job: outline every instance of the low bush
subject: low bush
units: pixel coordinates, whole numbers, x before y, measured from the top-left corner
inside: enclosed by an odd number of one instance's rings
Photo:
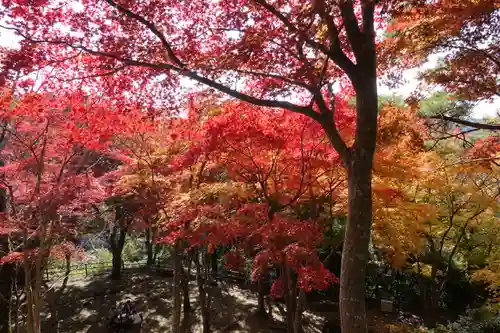
[[[479,309],[469,310],[456,321],[445,325],[439,325],[434,331],[434,333],[500,333],[500,312],[496,309],[489,307],[484,307]]]

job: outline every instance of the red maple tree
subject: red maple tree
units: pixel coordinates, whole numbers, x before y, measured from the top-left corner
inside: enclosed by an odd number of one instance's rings
[[[398,9],[396,0],[378,1],[366,0],[329,2],[322,0],[302,2],[287,2],[272,0],[226,0],[208,3],[200,0],[186,2],[170,1],[129,1],[125,2],[87,0],[74,5],[45,0],[36,2],[4,1],[8,28],[13,30],[27,41],[38,45],[32,53],[40,66],[55,66],[53,76],[66,81],[77,77],[92,87],[106,88],[110,96],[121,102],[132,99],[141,100],[146,95],[167,106],[175,106],[180,95],[177,89],[164,89],[164,83],[174,87],[183,76],[236,98],[256,105],[284,109],[308,116],[320,125],[347,168],[349,179],[349,217],[344,244],[340,304],[343,331],[348,332],[367,332],[364,299],[365,267],[367,259],[372,212],[371,205],[371,169],[375,145],[377,122],[376,53],[376,29],[383,21],[384,15]],[[336,106],[332,95],[334,85],[339,82],[345,85],[350,82],[356,98],[356,132],[351,146],[341,139],[335,120]]]
[[[100,165],[100,158],[94,159],[96,152],[101,155],[111,151],[114,137],[125,132],[131,128],[129,121],[134,118],[132,113],[124,113],[114,110],[104,103],[79,92],[69,94],[29,93],[18,96],[12,94],[12,90],[4,89],[0,96],[0,117],[2,121],[6,144],[2,151],[1,185],[8,193],[8,208],[2,216],[0,227],[1,233],[12,238],[15,247],[10,249],[10,253],[2,258],[2,262],[19,261],[23,264],[25,276],[25,289],[28,305],[27,332],[40,332],[41,291],[43,287],[42,272],[50,255],[67,257],[69,244],[77,238],[80,230],[84,230],[86,226],[80,222],[82,216],[90,205],[101,201],[109,195],[109,191],[99,178],[106,166]]]

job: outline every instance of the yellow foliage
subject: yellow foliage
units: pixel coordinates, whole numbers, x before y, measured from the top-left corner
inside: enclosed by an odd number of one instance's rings
[[[381,110],[377,143],[377,151],[374,163],[374,170],[372,186],[373,190],[373,228],[372,239],[377,246],[384,249],[385,253],[394,266],[403,266],[409,254],[419,252],[423,245],[422,236],[425,230],[424,223],[435,216],[435,210],[433,206],[420,202],[416,202],[413,193],[415,189],[415,182],[422,177],[422,170],[418,167],[425,162],[427,155],[423,150],[423,131],[420,123],[409,108],[399,108],[389,105]]]

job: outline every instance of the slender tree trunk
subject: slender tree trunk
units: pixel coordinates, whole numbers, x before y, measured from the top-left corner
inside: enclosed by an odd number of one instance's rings
[[[23,264],[24,274],[24,284],[26,299],[27,318],[26,323],[27,327],[26,328],[27,333],[40,333],[36,332],[34,324],[33,307],[33,294],[31,273],[32,271],[32,266],[27,256],[24,256]],[[27,230],[24,230],[24,235],[23,239],[24,247],[24,251],[28,251],[28,237]]]
[[[153,251],[152,232],[151,228],[147,228],[146,233],[146,239],[145,244],[147,255],[147,266],[149,267],[153,266],[154,262]]]
[[[268,318],[271,323],[273,320],[273,307],[272,302],[273,304],[272,298],[269,294],[267,297],[268,309]]]
[[[372,166],[376,143],[377,123],[377,110],[378,112],[375,64],[360,64],[360,70],[366,69],[360,81],[356,85],[356,101],[357,115],[355,144],[350,148],[346,161],[346,165],[348,173],[348,219],[346,227],[342,253],[340,291],[340,313],[342,333],[368,333],[365,300],[365,285],[366,267],[369,257],[369,244],[371,235],[372,215]]]
[[[68,282],[71,269],[71,257],[67,254],[65,258],[66,263],[65,274],[61,287],[56,290],[52,289],[47,291],[47,295],[49,303],[51,316],[50,321],[51,333],[59,333],[58,329],[59,327],[58,322],[57,301],[62,295],[66,287]]]
[[[0,333],[9,333],[10,321],[10,302],[12,298],[12,283],[14,282],[13,275],[13,269],[12,264],[5,264],[0,266]],[[3,247],[1,250],[0,251],[3,251]]]
[[[112,266],[111,279],[114,280],[120,280],[121,278],[121,266],[122,262],[121,257],[121,251],[117,250],[113,250],[112,262]]]
[[[181,306],[181,296],[180,292],[181,282],[181,268],[182,270],[181,259],[179,253],[179,246],[178,241],[173,249],[174,269],[173,294],[174,292],[174,306],[173,329],[173,333],[180,333],[180,328]]]
[[[290,277],[288,265],[286,263],[285,256],[283,253],[282,258],[282,274],[284,294],[286,309],[286,327],[287,333],[294,333],[294,326],[293,313],[291,296],[290,289],[289,277]]]
[[[199,256],[195,260],[198,289],[199,289],[199,295],[202,318],[203,333],[210,333],[210,315],[209,302],[207,298],[206,285],[207,276],[202,271],[205,265],[206,257],[205,253],[201,252]],[[202,262],[200,264],[200,258]]]
[[[290,301],[290,312],[293,320],[295,314],[297,302],[297,293],[296,282],[290,269],[289,268],[290,283],[289,287]]]
[[[193,259],[193,255],[192,255],[191,251],[188,251],[187,257],[187,261],[186,270],[182,269],[183,274],[182,278],[183,278],[182,282],[183,292],[183,310],[184,314],[189,313],[191,310],[190,297],[189,288],[189,284],[191,276],[191,267]]]
[[[427,290],[423,274],[422,273],[420,260],[418,258],[417,260],[417,265],[418,281],[420,293],[420,305],[423,310],[423,315],[426,315],[427,304],[428,302],[427,297]]]
[[[10,333],[10,306],[13,277],[13,264],[4,264],[0,266],[0,333]],[[7,213],[7,194],[5,188],[0,188],[0,213]],[[9,240],[7,235],[2,235],[0,239],[0,257],[9,252]],[[0,160],[0,166],[4,166],[4,162]]]
[[[35,266],[34,286],[33,291],[34,296],[33,300],[34,306],[34,321],[36,329],[36,332],[41,332],[41,326],[42,322],[41,318],[42,308],[42,297],[43,275],[43,270],[45,263],[46,258],[50,252],[50,240],[47,239],[47,229],[42,227],[41,237],[41,244],[39,248],[40,253],[36,255]]]
[[[153,261],[153,265],[157,263],[157,257],[160,250],[160,245],[158,244],[157,243],[154,247]]]
[[[296,333],[300,333],[303,331],[302,326],[302,314],[304,310],[306,295],[305,291],[302,289],[300,289],[298,298],[295,311],[294,326],[294,332]]]
[[[210,256],[211,264],[211,271],[213,280],[215,281],[216,278],[218,273],[218,260],[217,249],[215,249]]]
[[[189,288],[190,272],[182,267],[181,268],[181,272],[182,274],[181,279],[181,283],[183,294],[183,310],[184,314],[185,314],[191,311],[190,299]]]
[[[112,265],[111,280],[121,280],[122,264],[122,252],[124,247],[126,236],[127,230],[119,227],[113,227],[120,230],[113,231],[114,233],[117,232],[119,233],[119,237],[117,241],[114,238],[114,246],[112,246]]]
[[[265,286],[264,282],[265,276],[264,274],[258,279],[257,283],[258,291],[258,305],[257,314],[261,316],[265,316],[267,315],[265,307]]]
[[[18,282],[20,278],[19,277],[20,268],[16,265],[14,269],[13,280],[13,293],[15,296],[14,320],[15,330],[16,333],[20,333],[21,331],[20,317],[21,315],[21,298],[23,294],[24,290],[20,290]]]
[[[426,312],[425,321],[427,326],[432,327],[436,325],[438,317],[439,305],[439,290],[437,282],[438,264],[437,262],[433,262],[431,269],[431,278],[429,287],[429,292],[427,293],[426,304]]]

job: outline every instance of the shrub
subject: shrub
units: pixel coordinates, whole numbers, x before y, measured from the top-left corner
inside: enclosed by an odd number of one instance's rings
[[[500,313],[496,310],[482,307],[484,308],[467,311],[465,315],[460,316],[459,319],[446,325],[440,325],[435,329],[434,333],[496,333],[500,332]]]
[[[146,255],[144,248],[142,239],[128,239],[125,243],[123,250],[122,255],[123,260],[126,261],[136,262],[144,259]]]

